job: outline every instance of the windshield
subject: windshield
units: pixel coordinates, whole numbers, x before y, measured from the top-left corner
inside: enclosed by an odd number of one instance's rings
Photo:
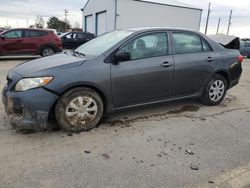
[[[98,56],[102,54],[108,50],[113,46],[131,34],[133,33],[130,31],[114,31],[100,36],[82,45],[75,50],[76,51],[87,56],[94,56],[94,57]]]

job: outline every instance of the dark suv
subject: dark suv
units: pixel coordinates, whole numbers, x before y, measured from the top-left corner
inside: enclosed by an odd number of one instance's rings
[[[58,52],[62,52],[62,45],[60,40],[53,32],[45,30],[35,29],[10,29],[12,30],[5,31],[1,33],[0,38],[0,56],[3,55],[11,55],[28,54],[46,56],[52,55]]]

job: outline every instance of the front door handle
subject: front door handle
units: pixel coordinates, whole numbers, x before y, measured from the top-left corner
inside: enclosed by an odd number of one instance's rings
[[[161,64],[161,68],[162,67],[166,68],[172,66],[174,64],[167,62],[165,62]]]
[[[214,59],[211,57],[207,57],[209,58],[206,58],[207,63],[208,62],[212,62]]]

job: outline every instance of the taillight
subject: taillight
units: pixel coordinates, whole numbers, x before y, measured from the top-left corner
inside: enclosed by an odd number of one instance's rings
[[[241,55],[239,55],[237,59],[239,63],[242,63],[244,59],[245,58]]]

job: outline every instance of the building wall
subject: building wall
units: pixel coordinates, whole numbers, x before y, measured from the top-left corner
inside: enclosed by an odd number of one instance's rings
[[[107,21],[106,26],[107,32],[115,29],[114,23],[115,17],[115,0],[89,0],[86,5],[83,11],[83,31],[85,31],[85,16],[92,15],[93,15],[94,31],[96,30],[96,13],[100,12],[107,11]]]
[[[177,27],[189,29],[199,31],[200,27],[200,23],[201,15],[202,11],[197,9],[184,8],[171,6],[161,5],[152,3],[142,2],[131,0],[118,0],[117,7],[117,29],[123,28],[134,27]]]

